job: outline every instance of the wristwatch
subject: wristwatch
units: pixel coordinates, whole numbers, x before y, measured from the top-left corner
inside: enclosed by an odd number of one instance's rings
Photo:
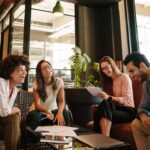
[[[108,101],[112,101],[112,96],[109,96]]]

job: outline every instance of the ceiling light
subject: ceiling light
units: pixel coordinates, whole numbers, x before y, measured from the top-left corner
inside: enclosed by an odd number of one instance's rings
[[[53,9],[53,12],[55,16],[62,16],[64,14],[64,10],[62,6],[61,5],[60,1],[58,0],[56,4]]]

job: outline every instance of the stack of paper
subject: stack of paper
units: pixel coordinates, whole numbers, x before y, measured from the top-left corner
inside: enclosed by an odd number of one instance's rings
[[[41,138],[41,142],[45,142],[58,143],[68,143],[70,142],[70,138],[65,138],[68,137],[73,137],[77,136],[75,132],[73,131],[79,128],[74,127],[62,126],[53,125],[55,126],[40,126],[35,129],[36,132],[41,132],[41,133],[43,136],[43,138]]]

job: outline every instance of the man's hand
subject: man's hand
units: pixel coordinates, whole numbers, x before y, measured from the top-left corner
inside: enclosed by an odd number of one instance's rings
[[[150,117],[144,114],[141,114],[139,117],[144,127],[145,128],[150,130]]]

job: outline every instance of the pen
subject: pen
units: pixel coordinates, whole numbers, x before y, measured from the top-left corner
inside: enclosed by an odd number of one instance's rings
[[[40,121],[45,120],[47,117],[44,117],[39,120]]]

